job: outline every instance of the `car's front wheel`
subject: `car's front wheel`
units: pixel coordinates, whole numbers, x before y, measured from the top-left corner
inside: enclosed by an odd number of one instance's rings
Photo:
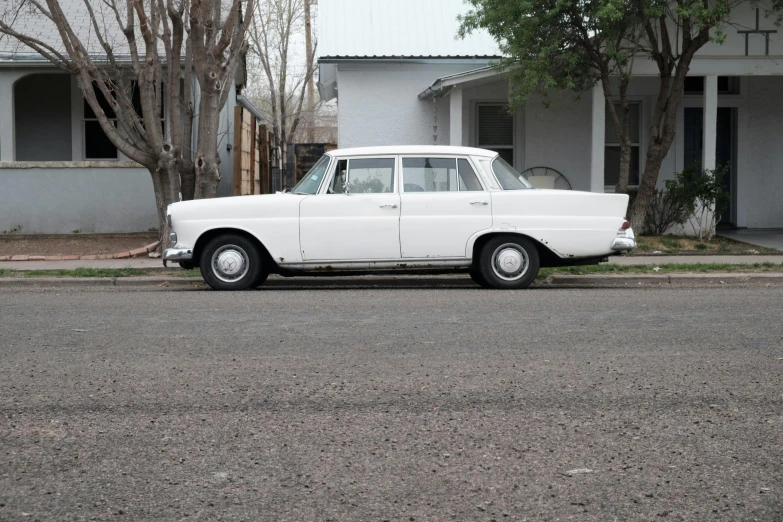
[[[200,260],[200,267],[203,278],[210,287],[219,290],[244,290],[258,286],[262,280],[261,276],[264,272],[262,265],[262,257],[256,245],[251,241],[241,235],[229,234],[216,237],[209,242],[202,252]]]
[[[490,287],[500,289],[520,289],[528,287],[536,277],[540,266],[540,259],[535,245],[529,240],[523,237],[505,236],[492,237],[481,250],[479,266],[480,274]]]

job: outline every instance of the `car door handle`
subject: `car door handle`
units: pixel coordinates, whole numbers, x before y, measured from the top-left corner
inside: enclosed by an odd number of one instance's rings
[[[469,203],[472,205],[488,205],[488,202],[486,201],[474,201]]]
[[[395,209],[399,207],[398,206],[397,204],[383,204],[385,205],[380,205],[380,208],[391,208]]]

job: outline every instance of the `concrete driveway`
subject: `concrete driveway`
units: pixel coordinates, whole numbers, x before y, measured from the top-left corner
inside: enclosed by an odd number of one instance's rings
[[[725,230],[719,230],[717,233],[718,236],[772,249],[783,251],[783,228],[743,228],[745,229]]]

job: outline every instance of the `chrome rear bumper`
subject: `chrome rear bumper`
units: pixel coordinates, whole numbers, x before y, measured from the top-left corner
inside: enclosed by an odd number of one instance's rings
[[[636,242],[634,238],[627,238],[623,237],[621,238],[617,238],[613,240],[611,247],[612,251],[629,251],[636,248]]]
[[[170,248],[164,250],[162,258],[167,261],[185,261],[193,259],[193,249],[175,248]]]
[[[613,241],[611,245],[611,250],[620,252],[625,251],[629,251],[637,247],[635,239],[635,235],[631,227],[620,231],[619,230],[617,237]]]

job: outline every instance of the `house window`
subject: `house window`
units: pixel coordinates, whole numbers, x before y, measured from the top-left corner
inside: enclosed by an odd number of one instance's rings
[[[718,76],[718,94],[740,94],[740,78],[736,77]],[[704,77],[686,77],[684,83],[684,94],[703,94],[704,90]]]
[[[477,109],[477,117],[478,133],[477,146],[486,149],[497,152],[505,161],[512,165],[514,160],[514,150],[513,115],[509,113],[507,104],[478,104]]]
[[[83,102],[84,132],[84,155],[85,159],[117,159],[118,156],[116,147],[110,141],[103,131],[97,118],[94,112],[85,98]],[[98,88],[94,86],[94,91],[100,106],[107,118],[116,124],[116,115],[106,99]]]
[[[83,103],[84,109],[84,158],[88,160],[97,159],[118,159],[118,150],[111,142],[104,132],[94,112],[85,99]],[[111,106],[96,85],[94,89],[100,106],[108,118],[117,127],[117,117]],[[138,84],[133,82],[131,100],[135,111],[141,118],[142,112]],[[165,87],[161,91],[161,109],[160,118],[162,131],[165,136],[165,106]]]
[[[620,168],[620,141],[616,135],[608,109],[605,116],[605,185],[610,186],[616,185],[619,178]],[[640,109],[641,105],[637,103],[630,103],[629,107],[631,151],[631,156],[629,176],[629,185],[633,186],[639,184],[640,158],[640,138],[641,132]],[[620,105],[616,103],[615,108],[618,114],[622,112]]]

